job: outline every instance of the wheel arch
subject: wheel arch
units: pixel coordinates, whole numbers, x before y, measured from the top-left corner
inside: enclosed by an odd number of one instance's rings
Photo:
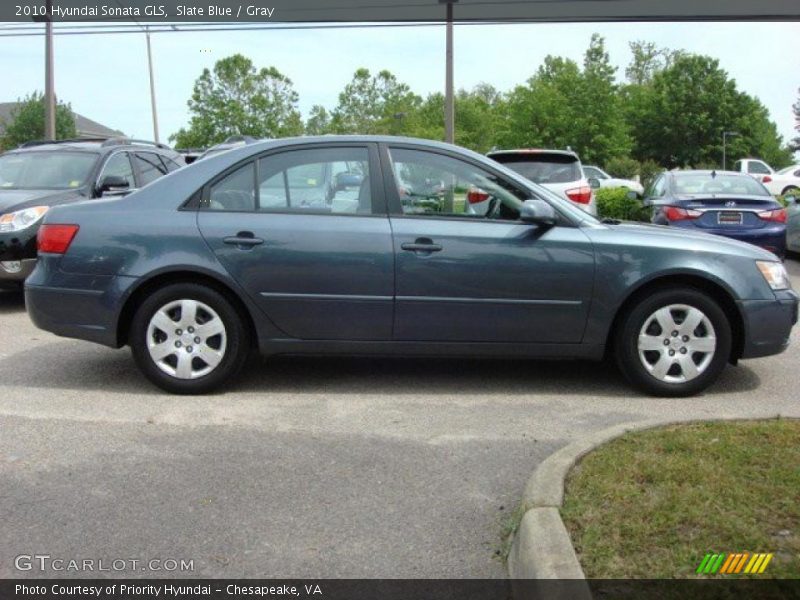
[[[189,283],[205,285],[221,294],[229,301],[244,320],[249,330],[254,333],[250,337],[251,344],[257,347],[257,339],[255,323],[251,312],[238,293],[227,283],[220,278],[207,272],[189,269],[175,269],[177,270],[161,271],[153,274],[139,283],[126,299],[117,321],[116,339],[118,347],[128,344],[128,338],[132,321],[136,311],[146,297],[154,291],[167,285],[179,283]]]
[[[782,190],[781,195],[784,196],[788,193],[793,190],[800,190],[800,186],[792,184],[791,184],[787,186]]]
[[[744,348],[745,332],[744,318],[734,299],[734,295],[725,285],[706,276],[695,273],[675,273],[658,276],[640,283],[637,287],[633,288],[616,310],[612,324],[607,334],[605,347],[607,356],[613,352],[613,340],[618,331],[623,316],[641,299],[658,290],[680,287],[690,287],[705,293],[717,301],[728,319],[731,327],[732,339],[731,354],[728,361],[735,364],[741,356]]]

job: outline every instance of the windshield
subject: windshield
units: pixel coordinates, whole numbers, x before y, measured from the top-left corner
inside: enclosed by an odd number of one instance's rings
[[[541,155],[534,157],[527,155],[494,155],[490,157],[507,166],[531,181],[541,184],[566,183],[582,180],[582,174],[579,163],[574,157],[566,155]]]
[[[676,174],[674,180],[674,190],[676,194],[694,195],[699,194],[733,194],[766,196],[770,195],[767,189],[753,178],[749,176],[730,175],[707,173]]]
[[[91,170],[97,159],[97,154],[83,152],[35,151],[29,152],[10,153],[0,156],[0,189],[68,189],[80,187],[88,178]]]

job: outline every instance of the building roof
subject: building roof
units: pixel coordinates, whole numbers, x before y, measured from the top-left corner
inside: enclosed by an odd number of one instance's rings
[[[73,112],[78,137],[84,138],[111,137],[124,136],[122,132],[108,127],[77,113]],[[4,102],[0,104],[0,134],[2,134],[5,128],[5,123],[12,120],[12,113],[16,107],[21,103],[18,102]]]

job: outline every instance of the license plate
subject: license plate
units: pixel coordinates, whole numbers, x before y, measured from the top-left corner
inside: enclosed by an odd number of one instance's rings
[[[727,211],[723,211],[718,213],[718,223],[725,225],[741,225],[743,220],[742,214],[741,212]]]

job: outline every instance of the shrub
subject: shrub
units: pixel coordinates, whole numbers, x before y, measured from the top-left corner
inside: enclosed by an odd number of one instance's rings
[[[660,173],[664,171],[664,168],[656,162],[650,159],[640,162],[640,172],[639,170],[641,184],[647,189],[653,181]]]
[[[606,161],[605,170],[614,177],[625,179],[634,179],[639,173],[640,167],[639,162],[632,158],[626,157],[616,157]]]
[[[605,218],[632,221],[639,221],[646,222],[650,220],[649,210],[645,208],[639,199],[633,199],[628,197],[629,190],[622,188],[602,188],[595,191],[598,215],[601,219]]]

